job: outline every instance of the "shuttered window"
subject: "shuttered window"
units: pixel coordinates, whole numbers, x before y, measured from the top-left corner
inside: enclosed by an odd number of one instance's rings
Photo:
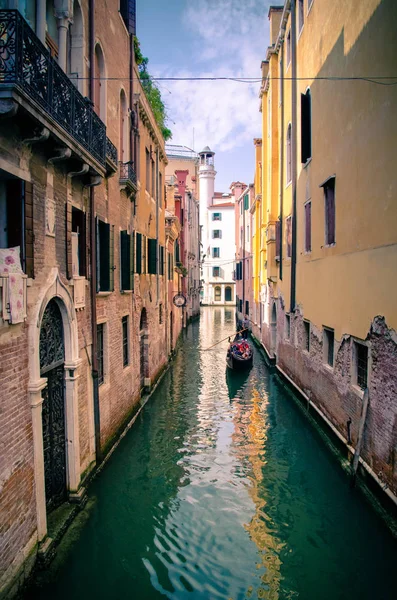
[[[249,197],[247,193],[245,196],[244,194],[244,210],[248,210],[249,208]]]
[[[30,277],[34,277],[33,240],[33,187],[31,183],[23,181],[19,179],[8,180],[0,183],[0,212],[2,217],[3,225],[0,232],[0,248],[20,247],[20,257],[22,270]]]
[[[66,207],[66,246],[67,258],[66,262],[68,279],[74,276],[86,276],[86,216],[84,212],[72,206],[68,201]]]
[[[136,273],[141,275],[142,271],[142,234],[138,233],[136,233]]]
[[[335,179],[336,178],[332,177],[323,184],[324,193],[325,209],[325,244],[330,245],[335,243]]]
[[[241,280],[242,278],[242,263],[241,261],[236,263],[236,269],[235,274],[236,272],[236,280]]]
[[[174,270],[174,257],[172,253],[168,253],[168,280],[173,280]]]
[[[151,274],[156,274],[157,272],[157,240],[155,239],[148,238],[148,273]]]
[[[311,138],[311,97],[310,90],[307,90],[306,94],[301,94],[301,162],[306,163],[308,159],[312,157]]]
[[[214,221],[216,220],[221,221],[222,214],[220,213],[213,213],[212,218],[213,222]]]
[[[220,258],[220,249],[219,247],[215,247],[213,248],[212,249],[212,257],[215,258]]]
[[[179,242],[177,239],[175,242],[175,261],[176,263],[180,262],[180,249]]]
[[[212,277],[219,277],[220,275],[220,267],[213,267],[212,271],[213,271],[212,275],[214,276]]]
[[[122,291],[134,290],[134,273],[133,269],[134,263],[134,234],[129,235],[127,231],[120,231],[120,283]]]
[[[142,235],[142,273],[145,274],[148,272],[147,269],[147,237],[144,235]]]
[[[109,224],[102,221],[97,218],[96,221],[96,234],[97,256],[97,291],[114,291],[114,227]]]
[[[159,273],[160,275],[164,275],[164,246],[159,245]]]
[[[290,216],[286,218],[286,233],[285,231],[286,239],[286,247],[287,251],[286,254],[287,258],[291,258],[292,254],[292,217]]]
[[[311,252],[311,202],[307,202],[304,207],[305,211],[305,252]]]
[[[275,255],[276,260],[279,260],[281,255],[281,221],[279,220],[277,221],[276,222],[275,230],[276,244],[276,257]]]

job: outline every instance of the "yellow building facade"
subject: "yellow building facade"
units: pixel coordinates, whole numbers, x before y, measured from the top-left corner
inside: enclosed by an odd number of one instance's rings
[[[260,198],[261,222],[256,224],[256,239],[261,229],[260,246],[253,246],[255,271],[253,286],[259,320],[253,330],[283,374],[292,380],[315,406],[342,443],[352,452],[357,445],[361,417],[365,420],[363,444],[361,454],[363,468],[379,483],[387,482],[389,498],[396,499],[397,485],[397,296],[396,283],[397,261],[397,186],[394,145],[397,138],[397,90],[395,72],[397,44],[392,28],[397,19],[397,4],[391,0],[344,1],[294,0],[270,9],[270,46],[262,66],[261,106],[262,118],[262,153],[256,152],[256,198]],[[363,397],[368,388],[369,408],[365,416]]]

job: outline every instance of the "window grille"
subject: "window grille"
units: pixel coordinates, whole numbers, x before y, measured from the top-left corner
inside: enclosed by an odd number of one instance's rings
[[[357,384],[361,389],[365,390],[367,386],[368,380],[368,347],[364,345],[359,343],[355,343],[356,368],[357,378]]]
[[[328,328],[324,328],[324,352],[326,361],[329,366],[333,367],[334,363],[334,331]]]

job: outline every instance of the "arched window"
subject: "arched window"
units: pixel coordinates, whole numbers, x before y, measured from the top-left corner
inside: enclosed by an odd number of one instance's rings
[[[94,74],[95,78],[94,91],[94,110],[105,124],[106,122],[106,73],[104,56],[100,45],[98,42],[95,47],[95,57]]]
[[[221,288],[220,286],[216,286],[214,292],[215,290],[215,295],[214,297],[215,301],[220,301],[221,299]]]
[[[69,26],[67,44],[67,73],[76,87],[82,95],[86,95],[84,64],[84,30],[83,17],[80,5],[78,1],[74,0],[73,7],[73,21]]]
[[[233,297],[232,292],[232,288],[230,286],[226,286],[225,289],[225,301],[232,301]]]
[[[286,148],[286,174],[287,184],[291,182],[292,172],[292,150],[291,146],[292,128],[291,124],[290,122],[287,129]]]
[[[120,106],[119,110],[120,128],[120,143],[119,147],[120,155],[120,161],[124,163],[128,161],[128,121],[127,104],[127,100],[126,95],[123,88],[120,93]]]

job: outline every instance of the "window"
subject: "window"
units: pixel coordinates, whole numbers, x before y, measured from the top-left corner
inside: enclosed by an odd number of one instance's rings
[[[233,300],[232,288],[230,286],[226,286],[225,289],[225,301],[230,302]]]
[[[98,385],[104,384],[104,324],[97,324],[97,363],[98,371]]]
[[[277,219],[275,228],[276,246],[276,254],[275,258],[276,260],[280,260],[281,252],[281,221]]]
[[[287,35],[286,54],[286,55],[287,69],[291,61],[291,31],[290,29]]]
[[[305,217],[305,252],[311,252],[311,202],[309,201],[304,205]]]
[[[114,267],[113,263],[114,257],[113,247],[114,233],[114,227],[96,218],[96,233],[97,255],[97,292],[114,290]]]
[[[151,274],[156,274],[157,272],[157,240],[155,239],[148,238],[147,243],[148,241],[148,273]]]
[[[324,191],[325,209],[325,245],[331,245],[335,243],[335,177],[331,177],[322,186]]]
[[[242,263],[241,261],[236,263],[236,269],[235,274],[236,280],[241,280],[242,278]]]
[[[94,81],[94,109],[97,115],[106,123],[106,76],[104,56],[100,45],[96,44],[95,48],[94,67],[95,80]]]
[[[165,268],[164,261],[164,250],[165,252],[164,246],[159,245],[159,274],[163,276],[164,274],[164,266]]]
[[[216,286],[215,289],[215,295],[214,297],[215,301],[221,301],[221,288],[220,286]]]
[[[323,340],[324,360],[329,366],[333,367],[334,363],[334,330],[329,328],[324,327],[323,334]]]
[[[305,94],[301,94],[301,162],[306,163],[308,159],[312,157],[311,138],[311,95],[309,89]]]
[[[67,221],[67,236],[68,274],[75,276],[86,276],[86,221],[84,212],[74,207],[71,207],[71,235],[69,239],[69,224]],[[70,203],[67,206],[67,218],[69,221],[70,209]],[[70,272],[70,264],[69,249],[70,247],[71,255],[72,268]]]
[[[128,120],[127,99],[124,90],[121,90],[120,95],[120,101],[119,124],[120,130],[119,134],[120,140],[119,146],[120,150],[120,161],[123,163],[127,162],[128,150]]]
[[[215,258],[220,258],[220,249],[219,247],[215,247],[213,248],[212,249],[212,257]]]
[[[141,274],[142,272],[142,234],[140,233],[136,233],[136,266],[135,270],[137,274]]]
[[[220,267],[213,267],[212,272],[213,277],[220,277]]]
[[[0,182],[0,248],[6,248],[19,247],[20,253],[20,258],[22,270],[30,277],[34,277],[33,242],[33,187],[31,183],[18,179],[4,180]]]
[[[298,0],[298,30],[300,34],[304,24],[304,1],[302,0]]]
[[[305,320],[303,322],[304,330],[303,343],[303,347],[305,351],[310,352],[310,322]]]
[[[287,158],[286,163],[286,174],[287,184],[291,183],[292,177],[292,147],[291,143],[292,133],[292,126],[290,122],[287,129],[287,133],[286,144],[287,145],[286,152],[287,156],[285,157]]]
[[[120,14],[130,34],[135,32],[136,14],[135,2],[133,2],[130,0],[120,0]]]
[[[242,299],[239,299],[239,312],[241,312],[242,314],[243,308],[243,303]]]
[[[353,382],[364,391],[368,385],[368,347],[360,342],[353,342]]]
[[[163,199],[163,192],[162,173],[159,173],[159,207],[162,207]]]
[[[212,238],[216,238],[221,239],[222,237],[222,231],[220,230],[213,230],[212,233]]]
[[[123,367],[125,367],[129,365],[129,317],[125,315],[122,319],[122,336],[123,358]]]
[[[159,303],[159,324],[162,324],[163,322],[163,304],[161,303]]]
[[[291,258],[292,254],[292,218],[293,217],[289,216],[286,219],[286,247],[287,251],[286,254],[287,258]]]
[[[244,210],[248,210],[249,208],[249,198],[248,194],[245,194],[244,197]]]
[[[154,199],[155,197],[156,192],[155,187],[155,163],[153,159],[151,161],[151,195]]]
[[[142,234],[142,273],[145,274],[148,272],[147,267],[147,243],[148,241],[146,236]]]
[[[249,301],[245,301],[245,313],[248,317],[249,313]]]
[[[146,177],[145,188],[150,194],[150,162],[151,164],[150,157],[150,153],[148,149],[146,147],[145,151],[146,163],[145,161],[146,171]]]
[[[212,220],[215,221],[221,221],[222,219],[222,214],[220,213],[213,213],[212,216]]]
[[[174,257],[172,253],[168,253],[168,280],[172,280],[174,275]]]
[[[134,290],[134,234],[129,235],[127,231],[120,231],[120,289],[124,291]]]
[[[290,338],[291,331],[290,326],[290,316],[291,315],[287,314],[285,316],[285,337],[288,341]]]

